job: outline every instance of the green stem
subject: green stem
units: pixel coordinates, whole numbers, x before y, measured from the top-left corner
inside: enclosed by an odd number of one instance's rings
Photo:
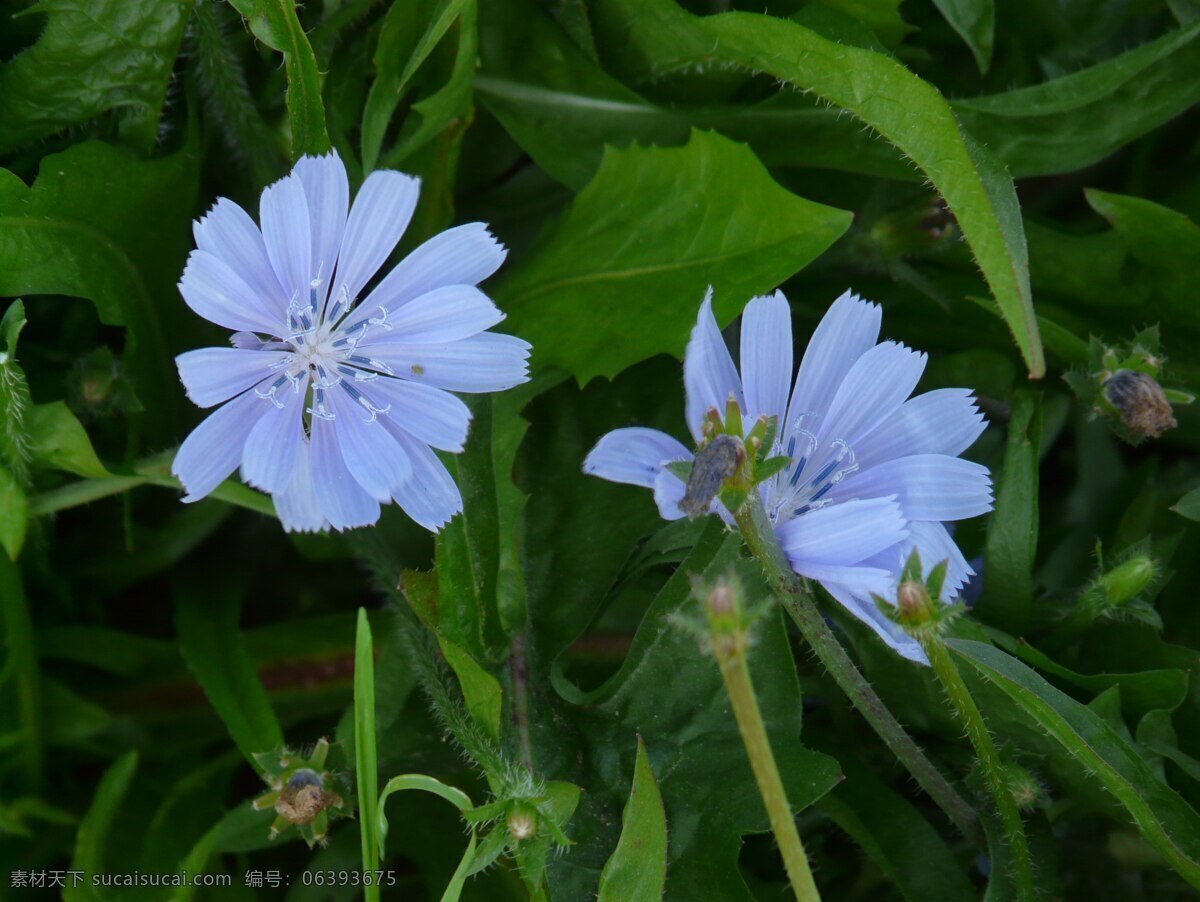
[[[936,675],[946,690],[951,706],[964,724],[979,761],[985,781],[997,807],[1013,860],[1018,898],[1024,902],[1031,902],[1035,898],[1030,853],[1020,813],[1017,807],[1009,780],[991,735],[981,714],[940,636],[926,630],[916,633]]]
[[[745,544],[757,560],[794,621],[819,659],[853,704],[893,753],[963,834],[980,849],[985,848],[985,842],[974,810],[951,785],[899,723],[855,665],[825,622],[803,580],[793,572],[777,540],[754,492],[735,516]]]
[[[126,492],[142,485],[153,485],[182,491],[181,483],[170,473],[170,465],[176,452],[170,451],[143,459],[134,466],[132,474],[83,479],[34,496],[29,501],[29,516],[41,516],[72,508]],[[233,480],[227,480],[212,492],[209,497],[270,516],[275,516],[273,502],[269,497]]]
[[[737,642],[727,635],[714,635],[712,644],[746,751],[796,898],[806,902],[820,899],[783,785],[762,719],[745,656],[745,641]]]

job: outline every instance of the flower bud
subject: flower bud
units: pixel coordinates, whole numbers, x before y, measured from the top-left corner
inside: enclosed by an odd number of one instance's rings
[[[934,609],[928,593],[924,585],[918,581],[911,579],[906,579],[900,583],[897,593],[897,604],[902,621],[909,625],[917,625],[929,621],[934,613]]]
[[[507,830],[512,839],[519,843],[532,837],[536,831],[538,821],[536,811],[524,806],[519,806],[512,809],[509,813],[506,820]]]
[[[1157,576],[1157,567],[1155,561],[1147,555],[1138,555],[1119,565],[1101,577],[1100,584],[1104,592],[1105,604],[1111,607],[1118,607],[1124,605],[1142,593]]]
[[[1003,765],[1008,778],[1008,782],[1015,803],[1020,810],[1028,812],[1047,803],[1048,799],[1047,793],[1044,787],[1032,773],[1019,765],[1010,762]]]
[[[1171,407],[1162,388],[1154,378],[1144,373],[1126,369],[1118,369],[1103,382],[1104,397],[1118,412],[1123,424],[1135,438],[1158,438],[1165,431],[1177,426]]]

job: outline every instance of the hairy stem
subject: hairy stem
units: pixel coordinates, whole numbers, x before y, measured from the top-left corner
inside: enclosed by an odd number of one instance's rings
[[[1035,897],[1029,848],[1022,821],[1009,780],[991,735],[981,714],[940,636],[930,631],[918,631],[916,636],[925,652],[938,679],[945,688],[951,707],[964,724],[979,761],[985,781],[997,807],[1012,857],[1018,897],[1023,902],[1031,902]]]
[[[745,656],[746,642],[729,642],[727,637],[715,636],[711,645],[719,666],[746,751],[796,898],[806,902],[820,899],[774,757],[760,712]]]
[[[783,601],[788,612],[819,659],[853,704],[894,754],[964,835],[979,848],[984,848],[984,840],[975,811],[951,785],[899,723],[855,665],[823,619],[810,592],[801,578],[793,572],[777,541],[756,494],[752,493],[736,515],[737,524],[748,548],[761,565],[771,585]]]

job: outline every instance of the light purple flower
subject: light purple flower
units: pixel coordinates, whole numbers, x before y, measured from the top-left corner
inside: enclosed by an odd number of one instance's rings
[[[793,357],[790,309],[782,292],[751,300],[741,320],[740,378],[706,298],[685,353],[686,424],[698,442],[705,413],[714,407],[723,417],[729,397],[736,399],[747,434],[760,416],[776,416],[779,426],[774,453],[791,459],[787,468],[760,485],[760,497],[781,546],[796,573],[819,582],[831,595],[904,657],[927,663],[921,647],[878,609],[874,594],[894,601],[897,578],[912,549],[917,548],[926,571],[948,559],[944,598],[953,598],[973,573],[943,523],[980,515],[993,507],[988,469],[958,457],[982,432],[986,425],[967,389],[940,389],[909,398],[924,370],[925,356],[894,342],[879,342],[881,308],[847,292],[832,305],[813,334],[792,387]],[[662,517],[677,520],[685,485],[665,464],[693,459],[693,451],[666,434],[647,428],[624,428],[605,435],[588,455],[583,470],[606,479],[652,488]],[[729,514],[716,502],[713,509],[729,521]]]
[[[415,249],[363,296],[364,289],[387,260],[413,217],[420,180],[391,170],[370,173],[351,207],[346,170],[336,154],[300,159],[292,173],[264,190],[260,202],[261,230],[243,209],[223,197],[194,227],[196,243],[178,287],[188,305],[202,317],[234,331],[230,347],[204,348],[179,355],[176,362],[189,398],[201,407],[221,406],[188,435],[171,467],[188,492],[183,501],[203,499],[240,466],[242,480],[272,495],[280,519],[287,530],[346,529],[375,523],[385,502],[396,501],[418,524],[436,531],[463,507],[459,489],[432,449],[461,452],[471,419],[467,406],[451,392],[496,392],[526,381],[529,345],[518,338],[486,331],[505,317],[476,285],[498,270],[507,253],[481,222],[462,225],[436,235]]]

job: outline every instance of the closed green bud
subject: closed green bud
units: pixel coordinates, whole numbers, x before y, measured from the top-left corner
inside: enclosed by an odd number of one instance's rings
[[[1102,576],[1099,583],[1104,593],[1105,604],[1110,607],[1120,607],[1139,596],[1153,581],[1157,575],[1157,566],[1154,560],[1147,555],[1139,555],[1129,559]]]

